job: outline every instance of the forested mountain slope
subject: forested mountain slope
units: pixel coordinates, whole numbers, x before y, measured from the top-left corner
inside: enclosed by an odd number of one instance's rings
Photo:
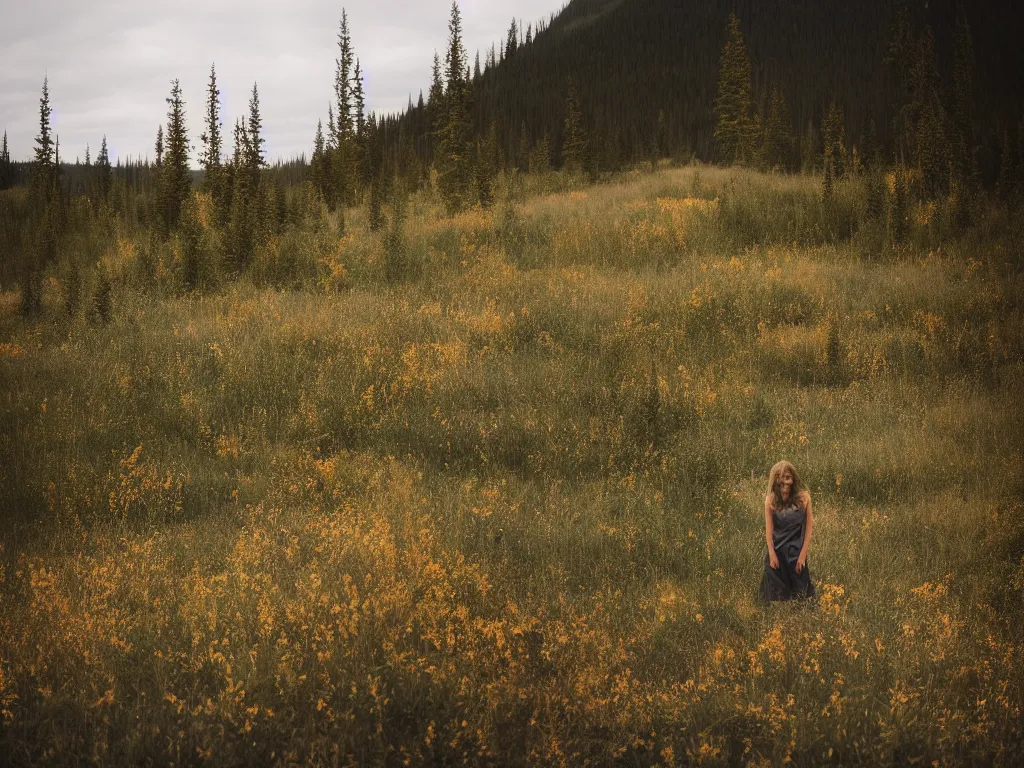
[[[650,154],[693,153],[705,159],[714,159],[714,104],[721,51],[729,12],[738,14],[752,65],[756,101],[766,102],[772,88],[781,87],[789,105],[794,136],[815,135],[833,100],[845,109],[847,135],[857,142],[873,118],[882,142],[890,142],[899,99],[898,74],[885,60],[898,5],[889,0],[573,0],[526,44],[522,41],[513,52],[499,51],[497,66],[487,67],[474,81],[474,117],[478,134],[483,135],[491,121],[496,121],[503,153],[509,156],[549,134],[556,159],[560,148],[568,82],[577,84],[595,156],[633,160]],[[975,57],[975,116],[982,166],[994,164],[1005,126],[1015,127],[1024,88],[1024,48],[1020,44],[1024,9],[1015,2],[960,3],[954,0],[908,3],[915,35],[930,27],[934,35],[936,62],[945,90],[951,89],[953,39],[958,13],[964,13],[970,25]],[[417,135],[429,124],[424,109],[414,108],[400,120]]]

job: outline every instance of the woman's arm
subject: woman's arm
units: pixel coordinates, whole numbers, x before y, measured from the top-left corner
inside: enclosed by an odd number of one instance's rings
[[[766,496],[765,503],[765,516],[766,538],[767,543],[770,567],[774,569],[779,569],[779,561],[773,545],[773,531],[774,527],[770,497]]]
[[[798,559],[796,569],[797,573],[801,573],[804,567],[813,529],[813,515],[811,499],[808,493],[805,498],[806,512],[803,544]]]

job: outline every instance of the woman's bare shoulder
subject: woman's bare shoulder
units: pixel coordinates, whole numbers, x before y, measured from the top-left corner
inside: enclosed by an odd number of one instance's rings
[[[812,507],[811,496],[808,490],[804,489],[805,490],[800,491],[797,498],[799,505],[805,509],[808,509]]]

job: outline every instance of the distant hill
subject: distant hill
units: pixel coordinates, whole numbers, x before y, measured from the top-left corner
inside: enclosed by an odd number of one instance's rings
[[[713,108],[720,55],[728,13],[735,10],[741,21],[759,99],[765,98],[772,87],[781,86],[790,105],[794,135],[816,130],[833,99],[845,108],[848,135],[858,142],[870,119],[874,119],[882,142],[890,139],[895,75],[884,62],[894,10],[893,0],[572,0],[533,41],[485,72],[475,83],[474,113],[478,132],[483,132],[492,119],[497,122],[505,156],[515,155],[524,127],[529,144],[549,133],[556,156],[560,146],[567,83],[576,80],[597,153],[616,153],[625,161],[645,156],[656,139],[661,154],[692,152],[705,160],[713,157]],[[991,164],[1005,125],[1016,125],[1024,95],[1024,4],[1010,0],[962,4],[971,27],[976,57],[976,128],[985,147],[981,161]],[[918,30],[930,24],[935,36],[940,72],[947,83],[951,81],[952,44],[958,0],[920,0],[908,4]],[[415,108],[402,121],[419,133],[427,123]]]

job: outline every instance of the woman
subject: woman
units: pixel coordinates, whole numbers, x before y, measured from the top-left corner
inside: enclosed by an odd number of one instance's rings
[[[813,525],[812,505],[810,495],[791,463],[783,460],[771,468],[768,491],[765,500],[765,516],[766,538],[768,548],[761,588],[761,597],[766,601],[778,601],[815,595],[806,563]]]

